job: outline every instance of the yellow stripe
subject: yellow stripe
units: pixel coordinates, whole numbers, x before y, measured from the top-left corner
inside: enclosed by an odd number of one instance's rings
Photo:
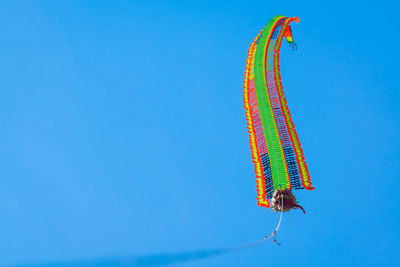
[[[258,205],[262,207],[270,207],[269,199],[266,199],[265,185],[265,181],[262,177],[262,165],[258,156],[256,148],[256,143],[255,132],[253,126],[253,120],[250,113],[250,108],[248,96],[248,81],[254,77],[254,72],[251,71],[254,58],[254,52],[256,48],[256,43],[261,33],[256,37],[254,42],[251,45],[249,49],[246,67],[245,73],[244,90],[244,103],[246,111],[246,117],[248,126],[248,130],[250,139],[250,144],[252,156],[255,167],[256,179],[258,196],[257,197]]]

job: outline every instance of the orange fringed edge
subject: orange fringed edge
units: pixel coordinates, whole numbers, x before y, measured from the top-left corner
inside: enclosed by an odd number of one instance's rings
[[[252,156],[255,169],[257,188],[257,196],[258,206],[270,208],[270,201],[266,197],[266,186],[264,174],[261,163],[260,156],[258,152],[255,133],[253,124],[253,120],[251,114],[251,110],[249,100],[249,92],[248,85],[250,74],[251,67],[254,62],[254,55],[256,48],[256,43],[262,32],[262,30],[255,39],[251,45],[248,52],[248,56],[246,62],[245,76],[244,83],[244,91],[243,95],[246,118],[248,127],[247,127],[249,135],[251,151]]]

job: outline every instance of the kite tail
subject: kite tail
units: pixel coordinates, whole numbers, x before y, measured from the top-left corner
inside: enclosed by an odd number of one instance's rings
[[[295,42],[294,43],[292,34],[291,30],[291,27],[288,25],[284,31],[284,33],[283,34],[290,46],[293,50],[297,50],[297,46]]]
[[[297,204],[294,204],[294,206],[299,208],[303,211],[304,215],[306,213],[303,207]]]

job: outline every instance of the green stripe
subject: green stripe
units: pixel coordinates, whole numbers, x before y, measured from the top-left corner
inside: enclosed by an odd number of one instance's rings
[[[283,153],[274,117],[272,110],[266,85],[266,81],[263,62],[266,55],[266,46],[268,41],[268,37],[272,31],[272,27],[278,19],[284,18],[284,16],[276,16],[270,20],[263,30],[256,49],[254,67],[254,76],[257,99],[260,112],[260,115],[264,131],[269,156],[270,160],[273,183],[275,189],[284,189],[289,188],[288,179],[286,169],[286,164]]]

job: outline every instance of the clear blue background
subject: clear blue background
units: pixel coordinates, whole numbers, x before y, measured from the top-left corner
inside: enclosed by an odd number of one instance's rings
[[[292,52],[287,44],[282,44],[282,77],[288,101],[316,190],[296,193],[307,214],[294,210],[289,217],[286,213],[277,239],[284,245],[278,248],[271,242],[240,252],[183,264],[189,266],[392,266],[400,264],[399,165],[399,67],[398,4],[394,1],[261,1],[10,1],[1,3],[0,14],[0,175],[0,265],[25,264],[201,250],[232,246],[258,240],[275,228],[279,215],[257,206],[255,181],[242,100],[242,87],[247,50],[251,42],[268,21],[277,14],[300,17],[302,21],[291,28],[299,51]]]

